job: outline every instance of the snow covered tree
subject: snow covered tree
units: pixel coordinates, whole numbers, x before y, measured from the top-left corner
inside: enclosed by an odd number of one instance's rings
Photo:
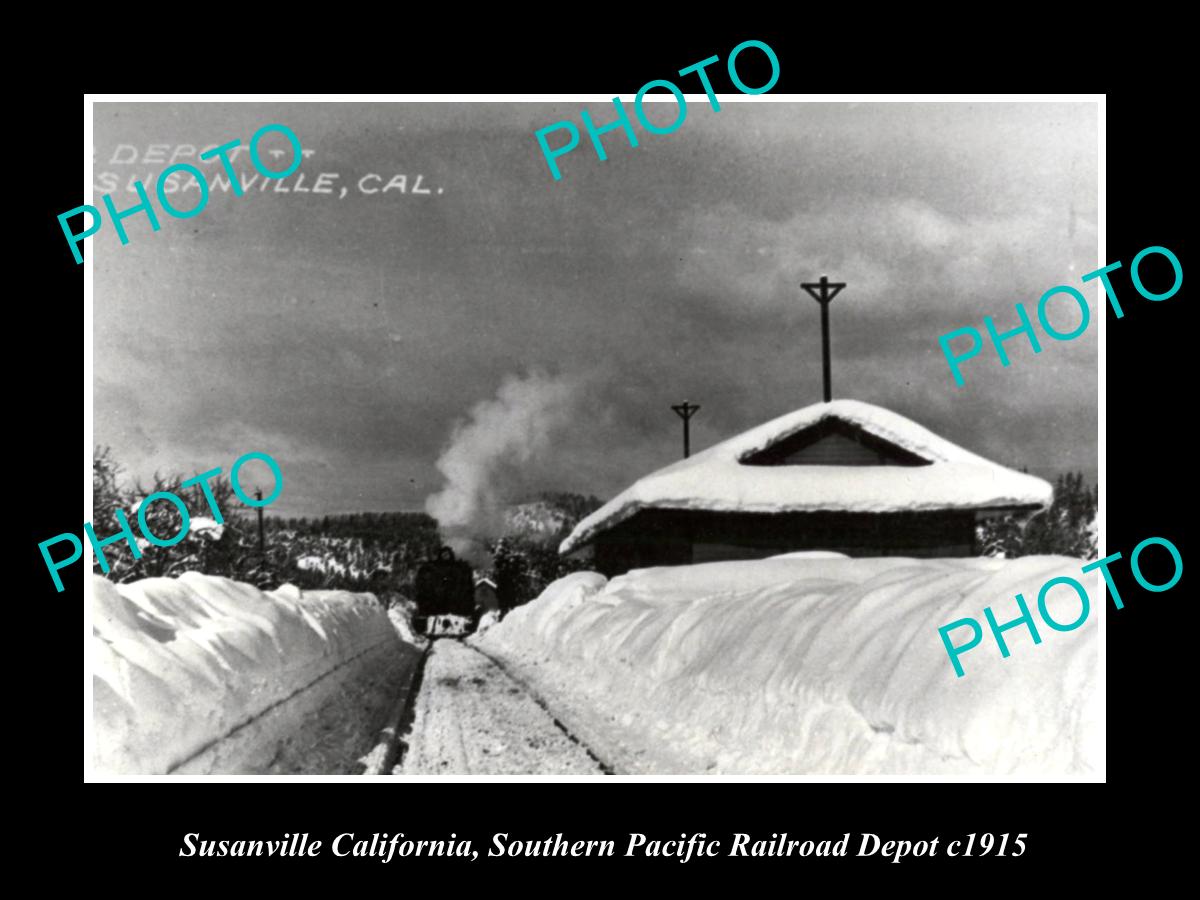
[[[1097,547],[1088,529],[1096,515],[1098,493],[1086,487],[1081,473],[1068,473],[1055,480],[1054,501],[1049,509],[1032,517],[1024,530],[1025,554],[1055,554],[1088,558],[1094,557]]]
[[[1054,498],[1050,507],[1027,518],[1009,515],[986,520],[977,529],[977,542],[980,555],[1009,558],[1033,555],[1060,555],[1093,560],[1097,554],[1097,534],[1094,526],[1098,500],[1098,488],[1087,488],[1082,473],[1075,472],[1059,475],[1054,484]]]
[[[273,586],[275,565],[257,556],[256,535],[227,478],[212,479],[208,484],[224,522],[216,523],[200,484],[183,488],[184,475],[163,476],[157,473],[149,487],[139,482],[124,488],[120,482],[121,469],[108,447],[97,447],[93,460],[93,527],[100,538],[117,533],[121,527],[116,510],[122,510],[136,535],[141,558],[136,558],[123,540],[104,547],[104,555],[109,567],[108,578],[121,583],[148,577],[177,575],[189,570],[227,576],[263,587]],[[189,511],[189,531],[183,540],[170,547],[156,546],[142,536],[137,516],[141,505],[148,496],[160,492],[172,493],[180,497]],[[144,512],[147,526],[156,537],[169,540],[180,531],[182,516],[173,503],[159,499]],[[104,574],[97,560],[93,566],[94,573]]]
[[[122,469],[113,457],[110,446],[99,446],[94,449],[93,466],[93,523],[96,527],[111,520],[115,523],[114,509],[126,507],[128,497],[121,489],[118,482]]]
[[[507,536],[494,542],[490,547],[493,557],[492,578],[495,582],[501,609],[505,611],[534,599],[552,582],[574,571],[589,568],[589,560],[582,558],[561,558],[557,551],[557,546],[524,538]]]
[[[496,590],[501,610],[506,611],[530,600],[527,557],[511,538],[501,538],[492,545],[493,560],[492,577],[496,584]]]
[[[489,544],[493,557],[492,579],[496,582],[501,609],[505,611],[534,599],[552,582],[574,571],[589,568],[589,560],[585,558],[564,559],[558,555],[558,546],[579,520],[603,504],[597,497],[562,492],[543,492],[534,499],[509,506],[505,534]]]
[[[1006,515],[985,520],[976,527],[977,548],[981,556],[997,558],[1013,558],[1023,555],[1024,542],[1023,537],[1024,520],[1011,515]]]

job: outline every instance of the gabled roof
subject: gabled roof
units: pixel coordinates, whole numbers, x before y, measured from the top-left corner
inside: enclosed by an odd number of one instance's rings
[[[560,546],[560,553],[568,553],[645,508],[774,513],[827,511],[840,512],[887,512],[1045,507],[1052,499],[1052,487],[1044,480],[997,465],[938,436],[914,422],[886,409],[859,401],[837,400],[812,405],[775,419],[646,476],[580,522]],[[742,460],[829,418],[835,418],[930,462],[929,466],[747,465]]]

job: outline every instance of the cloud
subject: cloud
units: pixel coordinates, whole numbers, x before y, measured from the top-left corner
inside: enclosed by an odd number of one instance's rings
[[[1011,369],[977,357],[967,388],[955,393],[935,337],[991,314],[1004,327],[1019,300],[1031,307],[1045,290],[1095,268],[1096,115],[1088,104],[728,104],[718,113],[697,106],[680,132],[622,148],[618,132],[607,136],[610,158],[601,164],[586,141],[567,159],[562,182],[551,181],[531,133],[589,104],[97,104],[97,158],[108,159],[116,145],[193,144],[250,133],[265,121],[286,121],[315,153],[305,164],[352,185],[364,172],[421,174],[444,195],[221,194],[196,220],[165,222],[160,232],[141,231],[123,248],[108,228],[96,236],[95,438],[137,473],[204,470],[256,447],[277,456],[289,483],[277,509],[291,514],[415,508],[447,488],[443,513],[496,503],[479,471],[498,479],[498,497],[546,488],[609,494],[679,455],[679,423],[668,405],[688,398],[704,407],[692,424],[697,449],[820,397],[818,308],[798,286],[825,274],[849,285],[833,306],[834,392],[896,408],[984,455],[1010,455],[1036,469],[1095,460],[1095,423],[1081,413],[1047,434],[1041,420],[1095,402],[1095,331],[1034,356],[1017,351]],[[522,420],[528,405],[546,417],[544,442],[491,444],[480,421]],[[578,385],[561,404],[537,394],[567,383]],[[1052,320],[1069,328],[1071,308],[1058,300]],[[464,469],[448,479],[439,462]]]
[[[783,223],[727,205],[698,213],[686,227],[685,251],[676,268],[677,283],[700,299],[744,315],[772,316],[791,311],[804,296],[799,285],[823,275],[850,284],[844,301],[880,311],[885,317],[935,308],[954,310],[965,305],[962,299],[982,296],[1013,297],[1008,305],[1032,294],[1034,301],[1049,286],[1078,278],[1072,271],[1095,261],[1095,230],[1087,224],[1071,229],[1064,213],[1042,204],[1024,212],[987,217],[950,215],[917,198],[886,198],[870,203],[860,200],[852,216],[843,210],[799,211]]]
[[[426,510],[445,530],[473,537],[492,537],[501,533],[505,506],[517,499],[529,482],[529,473],[553,450],[556,433],[578,415],[582,399],[582,382],[576,378],[550,376],[536,371],[523,377],[511,375],[503,380],[494,398],[475,404],[467,419],[456,422],[449,443],[435,464],[446,480],[441,490],[426,500]]]

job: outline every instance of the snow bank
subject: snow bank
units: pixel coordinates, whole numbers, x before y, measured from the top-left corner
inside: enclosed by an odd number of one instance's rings
[[[634,570],[609,582],[596,573],[575,573],[550,585],[542,595],[475,639],[478,646],[544,695],[556,714],[603,758],[623,771],[668,773],[1096,775],[1103,770],[1103,698],[1098,690],[1097,623],[1103,591],[1080,571],[1081,561],[1057,556],[1016,559],[781,559]],[[1087,584],[1093,612],[1078,630],[1060,634],[1037,622],[1044,642],[1035,646],[1026,628],[1005,631],[1012,656],[1004,660],[990,637],[961,657],[967,676],[957,679],[936,629],[963,616],[983,620],[983,608],[990,605],[1001,624],[1018,614],[1014,594],[1021,591],[1034,609],[1041,584],[1064,573]],[[1074,622],[1080,610],[1074,592],[1062,587],[1048,594],[1049,611],[1059,622]]]
[[[498,624],[501,619],[500,614],[498,610],[487,610],[481,616],[476,628],[476,634],[484,632]]]
[[[189,573],[176,578],[155,578],[119,585],[94,576],[93,657],[95,768],[99,774],[137,773],[265,771],[280,749],[312,714],[355,680],[376,676],[379,668],[394,663],[397,656],[417,652],[404,642],[373,595],[331,591],[303,592],[290,585],[268,593],[230,579]]]
[[[418,645],[424,645],[424,639],[417,635],[412,624],[412,606],[402,601],[389,607],[387,611],[387,617],[392,624],[401,640],[409,644]]]

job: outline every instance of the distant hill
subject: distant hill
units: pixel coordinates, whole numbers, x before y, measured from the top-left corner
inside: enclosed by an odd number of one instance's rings
[[[597,497],[566,493],[543,493],[536,498],[510,506],[505,514],[505,524],[504,537],[522,539],[540,545],[557,544],[570,532],[578,521],[603,504]]]
[[[333,587],[351,590],[409,591],[418,564],[434,555],[441,544],[436,521],[424,513],[392,512],[346,514],[309,518],[278,518],[268,521],[267,545],[286,549],[286,558],[280,562],[281,579],[289,580],[304,588]]]
[[[275,517],[268,520],[268,528],[294,531],[300,534],[382,541],[411,540],[428,543],[437,540],[437,521],[423,512],[367,512],[365,513],[339,514],[308,518],[287,518]]]
[[[514,505],[506,510],[503,536],[527,538],[538,543],[552,540],[555,536],[568,531],[572,528],[572,517],[562,510],[545,501],[537,500]]]

